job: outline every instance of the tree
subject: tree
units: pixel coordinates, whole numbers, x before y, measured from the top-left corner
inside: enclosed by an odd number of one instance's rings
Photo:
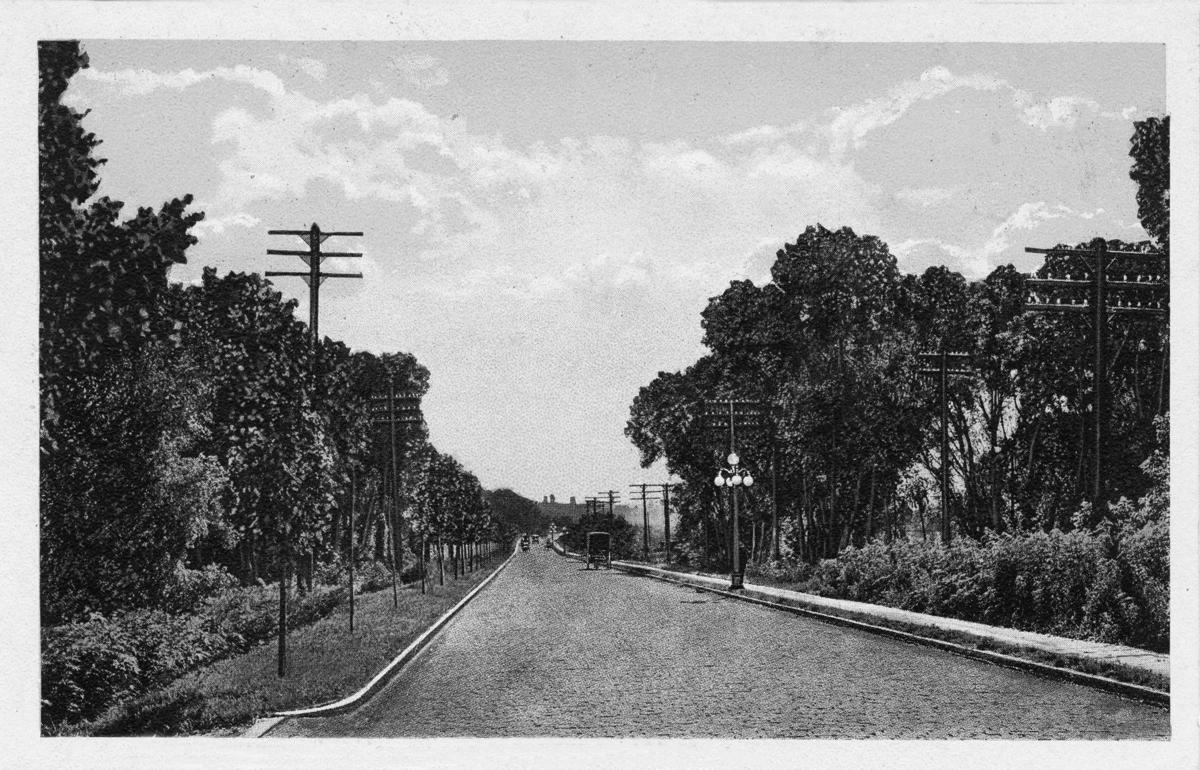
[[[155,341],[168,340],[177,328],[173,320],[157,312],[158,300],[167,287],[167,270],[171,265],[186,262],[185,250],[197,240],[187,232],[204,214],[184,212],[192,200],[190,194],[168,202],[158,211],[142,207],[132,220],[118,221],[123,204],[105,197],[92,199],[100,184],[96,171],[103,162],[91,153],[100,142],[82,127],[83,115],[60,103],[69,79],[89,61],[76,42],[39,42],[40,350],[43,450],[53,450],[59,403],[74,377],[93,373]]]
[[[1145,229],[1162,249],[1169,250],[1170,192],[1170,117],[1152,118],[1136,122],[1129,155],[1135,160],[1129,175],[1138,185],[1137,199],[1139,220]]]
[[[50,621],[92,610],[155,603],[183,553],[217,516],[213,506],[222,493],[223,475],[211,460],[193,450],[201,434],[189,420],[208,410],[209,391],[195,375],[195,360],[176,354],[178,324],[163,308],[169,265],[185,262],[185,250],[196,241],[187,231],[203,214],[185,212],[190,196],[168,202],[158,212],[143,207],[132,220],[119,221],[122,203],[94,196],[99,188],[98,168],[104,161],[92,155],[99,141],[82,127],[83,115],[60,103],[70,78],[89,63],[76,42],[39,43],[39,205],[41,449],[41,561],[43,612]],[[191,496],[180,495],[180,483],[190,488]]]

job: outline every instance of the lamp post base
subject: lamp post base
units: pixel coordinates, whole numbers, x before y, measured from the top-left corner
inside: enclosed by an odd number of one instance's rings
[[[739,590],[744,589],[743,580],[743,573],[739,572],[731,573],[730,578],[731,582],[729,590]]]

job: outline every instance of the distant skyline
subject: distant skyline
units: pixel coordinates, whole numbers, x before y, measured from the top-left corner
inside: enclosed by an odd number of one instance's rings
[[[298,269],[299,261],[265,255],[266,248],[293,248],[265,231],[308,226],[364,231],[364,238],[337,240],[336,247],[365,252],[365,258],[329,267],[363,271],[363,281],[328,282],[322,290],[321,331],[359,350],[412,352],[433,374],[425,408],[434,445],[457,456],[488,488],[509,487],[537,501],[553,492],[559,501],[667,478],[663,467],[642,470],[623,430],[633,396],[660,371],[678,371],[703,354],[699,311],[733,279],[766,280],[775,252],[813,223],[882,237],[907,273],[942,263],[974,280],[1007,262],[1027,271],[1037,263],[1022,247],[1103,237],[1142,240],[1127,155],[1133,120],[1164,113],[1164,48],[1139,44],[953,44],[492,42],[385,43],[84,40],[92,65],[73,79],[66,100],[91,112],[83,123],[102,140],[101,194],[126,202],[127,213],[190,192],[207,215],[186,265],[172,269],[172,280],[194,281],[206,265],[224,272]],[[303,282],[280,278],[276,285],[308,320]]]

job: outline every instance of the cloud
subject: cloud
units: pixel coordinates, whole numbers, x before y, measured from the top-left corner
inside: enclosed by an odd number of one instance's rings
[[[277,57],[277,60],[286,65],[290,65],[303,73],[316,80],[322,81],[326,79],[328,72],[328,68],[326,64],[320,60],[308,57],[295,57],[280,53]]]
[[[1053,220],[1074,220],[1071,224],[1060,226],[1052,241],[1085,240],[1093,225],[1089,223],[1105,210],[1081,211],[1061,204],[1049,205],[1043,201],[1024,203],[994,228],[983,243],[976,246],[964,246],[933,238],[908,239],[890,249],[900,257],[912,257],[921,247],[934,246],[955,261],[955,266],[971,279],[983,278],[1002,262],[1001,255],[1008,255],[1010,261],[1018,261],[1025,258],[1021,249],[1025,244],[1014,243],[1019,233],[1037,230],[1044,223]]]
[[[808,131],[810,127],[807,123],[799,122],[787,126],[761,125],[719,138],[721,143],[728,146],[734,146],[747,144],[774,143]]]
[[[79,76],[91,82],[116,86],[122,95],[129,96],[145,95],[161,89],[181,90],[195,85],[219,81],[246,85],[276,96],[283,96],[287,92],[282,80],[273,72],[243,65],[231,67],[221,67],[200,71],[189,68],[181,71],[160,73],[145,69],[130,69],[110,71],[88,68],[81,71]]]
[[[917,78],[904,81],[895,86],[883,97],[871,98],[849,107],[836,109],[835,116],[826,129],[831,153],[836,157],[843,155],[847,149],[861,147],[866,135],[898,120],[917,102],[938,97],[960,88],[967,88],[979,91],[996,91],[1006,86],[1004,81],[993,76],[978,74],[958,77],[944,67],[939,66],[928,69]]]
[[[243,211],[239,211],[219,217],[207,216],[191,228],[190,232],[198,238],[213,234],[222,234],[231,228],[252,228],[261,224],[261,219]],[[198,208],[204,210],[203,202]]]
[[[894,193],[895,198],[905,204],[916,207],[927,208],[943,202],[955,195],[955,191],[949,188],[929,187],[927,188],[903,188]]]
[[[391,58],[388,66],[403,77],[410,84],[422,90],[427,90],[446,85],[449,81],[448,71],[443,67],[439,66],[441,60],[427,54],[407,52]]]

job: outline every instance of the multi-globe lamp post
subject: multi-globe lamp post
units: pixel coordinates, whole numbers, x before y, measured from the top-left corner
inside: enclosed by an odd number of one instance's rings
[[[736,452],[731,452],[726,459],[728,466],[719,470],[714,480],[715,486],[729,488],[732,508],[732,565],[730,590],[743,589],[743,575],[740,554],[739,508],[738,491],[741,487],[749,488],[753,485],[754,480],[748,469],[740,466],[740,459]]]

